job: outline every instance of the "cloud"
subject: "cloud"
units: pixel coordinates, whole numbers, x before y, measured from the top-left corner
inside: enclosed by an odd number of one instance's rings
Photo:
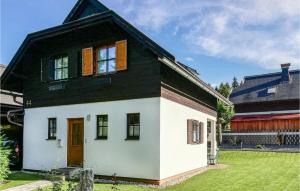
[[[191,62],[195,61],[194,60],[192,57],[186,57],[185,60]]]
[[[235,59],[250,62],[269,69],[278,68],[278,64],[287,62],[291,62],[294,66],[300,67],[300,0],[239,0],[221,0],[217,1],[203,0],[154,0],[132,1],[118,0],[126,4],[128,8],[124,9],[119,8],[119,12],[136,25],[147,30],[151,30],[155,32],[163,32],[166,28],[173,30],[173,35],[177,36],[195,53],[224,58]]]

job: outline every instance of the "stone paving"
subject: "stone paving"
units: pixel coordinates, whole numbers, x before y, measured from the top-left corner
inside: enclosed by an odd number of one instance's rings
[[[49,181],[43,180],[39,181],[38,181],[23,185],[7,189],[3,190],[4,191],[28,191],[35,190],[35,189],[47,187],[52,185],[53,184]]]

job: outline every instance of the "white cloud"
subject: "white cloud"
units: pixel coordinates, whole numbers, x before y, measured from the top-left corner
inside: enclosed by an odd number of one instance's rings
[[[195,61],[194,60],[192,57],[186,57],[185,60],[191,62]]]
[[[158,32],[163,32],[165,26],[174,30],[173,35],[177,36],[196,53],[226,58],[239,59],[245,61],[251,62],[265,68],[277,68],[280,63],[290,62],[295,66],[300,67],[300,0],[221,0],[217,1],[203,0],[148,0],[138,1],[130,0],[125,11],[120,8],[120,12],[133,23],[141,27]],[[124,4],[125,0],[119,0]]]

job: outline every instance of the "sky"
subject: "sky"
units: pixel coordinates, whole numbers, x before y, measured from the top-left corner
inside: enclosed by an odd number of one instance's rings
[[[222,82],[231,82],[234,76],[240,81],[246,76],[280,71],[280,63],[292,63],[291,69],[300,69],[300,0],[213,0],[99,0],[105,5],[124,18],[175,56],[176,60],[195,68],[200,74],[200,78],[215,87]],[[10,61],[25,38],[27,34],[61,24],[77,0],[0,0],[1,28],[0,40],[1,46],[0,63],[7,65]]]

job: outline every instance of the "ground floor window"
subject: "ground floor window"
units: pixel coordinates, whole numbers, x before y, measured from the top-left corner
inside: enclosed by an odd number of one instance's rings
[[[197,121],[193,121],[193,132],[192,130],[193,134],[193,138],[191,139],[193,139],[193,143],[198,143],[199,141],[199,122]]]
[[[56,139],[56,135],[57,125],[56,118],[49,118],[48,121],[48,139],[52,140],[55,139]]]
[[[204,126],[203,122],[199,122],[199,121],[192,119],[188,119],[187,122],[187,143],[190,144],[202,144],[204,139]]]
[[[132,114],[127,114],[127,139],[134,139],[138,140],[140,136],[140,114],[138,113],[130,113]]]
[[[108,115],[98,115],[97,118],[97,135],[96,139],[107,139],[108,133]]]

